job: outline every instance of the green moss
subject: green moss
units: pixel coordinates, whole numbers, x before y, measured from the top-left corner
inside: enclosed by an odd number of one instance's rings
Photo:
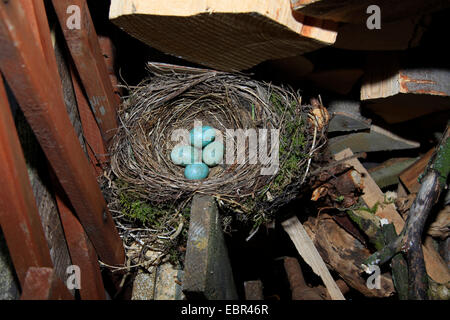
[[[286,104],[281,97],[275,94],[272,94],[270,100],[276,111],[279,115],[287,114],[284,127],[280,133],[280,144],[279,149],[280,167],[276,177],[272,180],[269,190],[273,197],[277,197],[292,181],[294,178],[298,178],[298,173],[303,170],[299,165],[299,163],[309,156],[305,153],[306,143],[306,139],[304,135],[305,129],[305,123],[302,117],[297,114],[296,110],[299,106],[298,101],[291,101],[290,104]]]
[[[130,218],[130,219],[139,221],[145,224],[148,224],[156,227],[160,227],[160,220],[164,215],[168,214],[168,210],[164,208],[159,207],[150,205],[139,199],[135,196],[133,194],[124,192],[120,194],[119,200],[123,214]]]
[[[438,171],[439,173],[439,182],[441,186],[441,187],[445,186],[447,179],[447,178],[450,173],[450,138],[447,138],[445,142],[441,144],[437,151],[435,161],[432,167],[434,169]]]
[[[375,214],[377,211],[380,204],[378,201],[371,207],[373,208],[365,207],[367,206],[363,206],[356,208],[354,209],[356,210],[360,210],[368,212],[372,214]]]

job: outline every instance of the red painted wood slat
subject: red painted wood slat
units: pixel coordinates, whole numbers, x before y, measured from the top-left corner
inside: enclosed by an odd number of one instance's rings
[[[125,259],[123,246],[96,180],[90,169],[89,164],[81,148],[65,109],[61,91],[56,84],[55,75],[51,73],[46,65],[44,56],[41,51],[39,41],[35,39],[25,16],[25,12],[20,2],[14,1],[4,2],[0,0],[0,67],[12,89],[25,115],[61,184],[69,198],[84,228],[100,257],[105,263],[115,265],[123,264]]]
[[[0,73],[0,192],[0,224],[4,234],[15,269],[17,275],[23,287],[28,267],[53,267],[52,262],[36,204],[28,177],[28,173],[24,157],[11,113],[2,78]]]
[[[87,4],[85,0],[52,0],[53,5],[58,16],[58,18],[71,54],[76,66],[85,90],[89,98],[90,104],[106,145],[107,146],[116,132],[117,126],[117,101],[114,95],[114,90],[110,81],[104,59],[99,44],[97,36]],[[79,29],[75,28],[71,29],[68,26],[68,19],[75,18],[77,13],[68,13],[69,5],[76,10],[79,10],[81,21]]]
[[[22,292],[21,300],[73,300],[74,298],[68,290],[64,283],[59,279],[52,268],[39,268],[33,267],[28,270]]]

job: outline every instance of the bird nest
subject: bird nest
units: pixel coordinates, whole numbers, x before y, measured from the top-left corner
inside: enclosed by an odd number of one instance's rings
[[[110,189],[118,201],[116,208],[132,218],[139,220],[156,229],[175,234],[184,215],[186,207],[194,194],[210,195],[216,198],[219,206],[228,211],[243,214],[257,226],[272,217],[280,207],[294,198],[307,177],[314,153],[325,143],[324,126],[311,105],[302,105],[300,94],[290,89],[253,80],[246,75],[152,63],[148,66],[152,76],[134,88],[129,88],[131,94],[126,98],[119,113],[120,125],[111,147],[111,178]],[[171,151],[180,141],[180,132],[188,132],[199,124],[216,128],[220,133],[226,150],[223,163],[211,169],[208,178],[201,180],[187,180],[184,175],[184,168],[173,163],[170,156]]]

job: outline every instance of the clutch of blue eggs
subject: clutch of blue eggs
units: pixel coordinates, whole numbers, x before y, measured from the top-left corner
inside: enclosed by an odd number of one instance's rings
[[[177,146],[172,149],[171,154],[171,159],[174,164],[182,166],[185,166],[184,175],[187,180],[199,180],[207,178],[209,174],[210,168],[215,166],[222,162],[224,151],[224,145],[219,141],[215,141],[216,135],[216,129],[209,126],[203,126],[199,127],[195,127],[190,131],[189,140],[190,145]]]

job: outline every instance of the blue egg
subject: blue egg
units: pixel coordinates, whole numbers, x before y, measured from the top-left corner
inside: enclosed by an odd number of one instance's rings
[[[186,165],[195,163],[201,161],[201,155],[198,149],[188,145],[184,145],[186,146],[177,146],[172,150],[171,155],[171,160],[172,160],[174,164],[179,165],[186,166]]]
[[[197,148],[204,147],[214,140],[215,138],[215,129],[209,126],[203,126],[201,127],[193,127],[195,128],[190,131],[190,143]]]
[[[198,180],[203,179],[207,177],[209,173],[209,169],[207,165],[203,163],[193,163],[195,164],[190,164],[185,167],[184,173],[185,177],[189,180]]]
[[[209,166],[214,166],[222,162],[223,157],[224,153],[224,146],[221,142],[217,141],[214,141],[206,146],[203,150],[202,152],[203,162]]]

